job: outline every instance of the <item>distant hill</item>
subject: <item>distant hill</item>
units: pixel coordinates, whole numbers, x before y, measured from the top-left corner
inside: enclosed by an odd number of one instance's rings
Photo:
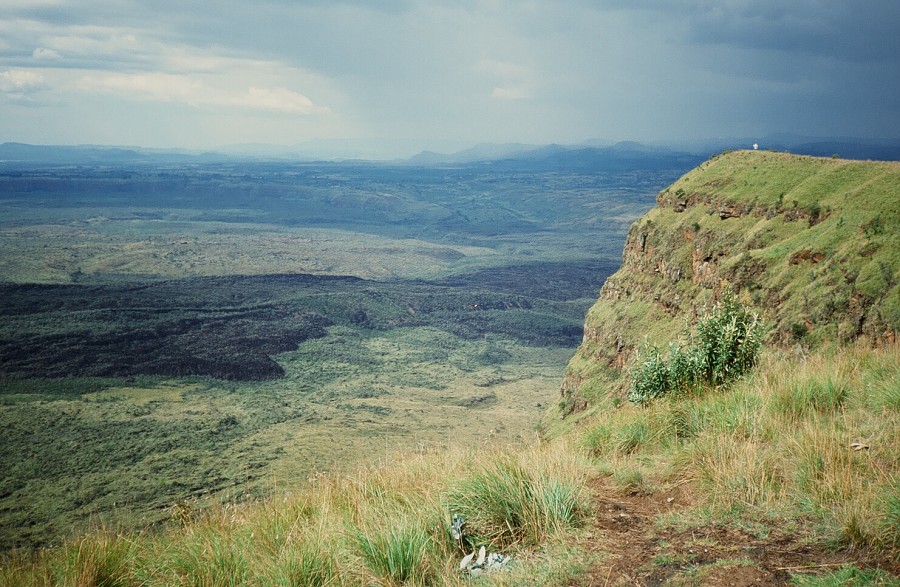
[[[500,144],[493,144],[484,143],[450,154],[444,154],[431,151],[424,151],[410,158],[407,162],[418,165],[429,165],[445,163],[468,163],[494,160],[515,157],[539,148],[538,146],[518,143]]]
[[[522,168],[544,170],[551,169],[593,171],[618,171],[636,169],[689,168],[700,162],[705,156],[631,142],[621,142],[611,146],[569,146],[556,144],[536,146],[518,144],[500,145],[484,145],[451,154],[441,154],[430,152],[423,152],[409,159],[407,164],[427,166],[482,163],[507,170]]]
[[[153,150],[136,147],[125,147],[86,145],[67,146],[61,145],[34,145],[11,142],[0,144],[0,164],[69,165],[73,164],[88,165],[119,164],[152,164],[170,162],[203,162],[226,159],[224,155],[208,154],[193,154],[172,150]]]
[[[625,244],[622,269],[608,278],[585,321],[583,342],[568,367],[562,391],[570,410],[590,403],[596,395],[618,389],[619,374],[638,345],[646,339],[664,347],[725,287],[735,290],[748,303],[760,309],[770,329],[769,340],[777,345],[806,347],[851,342],[864,336],[875,344],[895,342],[900,325],[900,252],[896,240],[900,230],[900,162],[865,162],[758,151],[740,151],[713,157],[658,194],[656,207],[632,225]]]
[[[0,162],[37,162],[44,163],[67,162],[99,162],[108,161],[121,162],[126,161],[131,162],[145,159],[136,151],[129,149],[106,147],[82,146],[40,146],[12,142],[0,144]]]

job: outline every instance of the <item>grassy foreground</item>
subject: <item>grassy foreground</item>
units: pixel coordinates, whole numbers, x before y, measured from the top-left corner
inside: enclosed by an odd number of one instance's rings
[[[880,349],[856,347],[822,351],[806,357],[766,352],[758,369],[729,388],[655,400],[646,406],[610,404],[555,441],[512,451],[499,448],[410,453],[350,475],[317,476],[304,489],[264,501],[226,506],[195,515],[188,507],[173,508],[171,525],[162,531],[123,534],[101,529],[30,559],[6,559],[0,572],[0,585],[72,585],[458,585],[470,581],[456,568],[464,552],[449,535],[450,514],[459,512],[467,519],[465,550],[483,545],[514,556],[510,570],[486,578],[497,585],[564,585],[593,582],[598,568],[609,568],[608,585],[622,582],[602,545],[602,531],[593,525],[599,497],[588,489],[600,485],[618,496],[638,496],[676,490],[682,496],[666,514],[654,517],[641,531],[647,540],[646,562],[630,571],[647,577],[668,568],[666,585],[708,584],[724,570],[769,570],[766,557],[748,546],[726,558],[678,558],[654,537],[672,529],[738,528],[763,542],[788,539],[808,545],[809,565],[792,567],[793,582],[806,585],[854,584],[897,585],[900,560],[900,347]],[[851,565],[816,564],[822,554]]]
[[[555,541],[560,531],[582,522],[589,506],[584,488],[589,469],[587,459],[561,445],[508,454],[499,449],[476,451],[457,450],[404,455],[396,461],[367,468],[348,476],[319,476],[311,480],[306,490],[260,502],[216,508],[195,516],[188,506],[173,508],[171,528],[159,533],[123,534],[102,529],[42,554],[38,561],[25,564],[8,561],[0,573],[0,585],[97,585],[276,585],[459,584],[458,562],[464,553],[449,534],[450,510],[466,516],[466,548],[487,543],[511,553]],[[566,546],[556,548],[565,555]]]
[[[690,482],[702,493],[709,513],[760,516],[765,519],[801,515],[814,522],[818,533],[837,544],[864,546],[896,556],[900,555],[900,348],[896,345],[879,351],[860,347],[818,353],[801,360],[780,357],[768,351],[760,368],[729,390],[710,390],[702,394],[660,400],[642,408],[628,403],[597,417],[584,427],[583,445],[623,489],[647,491],[657,484]]]

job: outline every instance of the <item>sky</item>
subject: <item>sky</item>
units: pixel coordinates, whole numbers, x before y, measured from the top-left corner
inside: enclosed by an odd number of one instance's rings
[[[377,156],[408,156],[421,149],[445,151],[481,143],[573,144],[592,139],[665,143],[717,137],[753,137],[774,133],[875,138],[900,138],[900,1],[894,0],[141,0],[0,0],[0,140],[42,144],[99,144],[170,148],[206,149],[239,144],[358,144]]]

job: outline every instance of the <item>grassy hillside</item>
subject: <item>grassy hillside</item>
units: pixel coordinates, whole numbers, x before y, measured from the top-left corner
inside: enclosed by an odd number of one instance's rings
[[[644,339],[663,346],[678,336],[726,286],[731,288],[748,304],[761,310],[769,328],[768,340],[780,346],[806,348],[834,342],[847,343],[862,337],[881,345],[895,341],[900,324],[900,251],[896,240],[900,230],[900,163],[824,159],[769,152],[741,151],[713,157],[658,194],[656,207],[630,227],[621,269],[604,283],[599,300],[587,314],[583,343],[569,365],[563,387],[564,411],[576,411],[594,403],[619,385],[621,370]]]
[[[106,526],[35,555],[8,556],[0,569],[0,585],[34,586],[165,585],[473,585],[459,558],[481,546],[513,557],[507,568],[478,580],[477,585],[900,585],[900,348],[897,344],[900,211],[900,164],[845,161],[743,151],[713,158],[659,194],[657,207],[631,226],[621,270],[608,279],[586,320],[584,340],[566,373],[560,410],[547,419],[551,436],[523,449],[485,438],[481,448],[422,446],[360,470],[312,476],[305,487],[269,498],[197,511],[186,501],[167,508],[168,523],[139,533]],[[727,287],[745,304],[760,309],[768,326],[767,344],[754,370],[727,386],[703,384],[638,405],[623,401],[630,358],[642,341],[664,345],[686,330]],[[450,532],[453,513],[465,516],[464,539],[457,542]]]
[[[767,350],[759,369],[730,388],[657,401],[645,407],[629,404],[597,413],[563,438],[515,451],[501,446],[411,451],[351,473],[315,476],[305,488],[272,498],[197,512],[188,501],[170,507],[168,526],[145,532],[119,532],[109,526],[42,552],[38,558],[7,558],[0,568],[0,585],[16,586],[363,585],[473,585],[457,567],[462,555],[482,545],[513,557],[508,568],[475,583],[494,585],[897,585],[900,580],[900,355],[897,345],[875,350],[858,345],[799,358]],[[452,512],[465,516],[465,541],[461,547],[449,532]]]

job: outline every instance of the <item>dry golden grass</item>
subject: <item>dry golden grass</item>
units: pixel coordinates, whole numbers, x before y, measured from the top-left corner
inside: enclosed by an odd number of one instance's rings
[[[465,583],[457,564],[464,552],[449,534],[451,488],[467,487],[478,492],[477,480],[497,469],[499,462],[516,466],[528,483],[528,495],[516,495],[517,486],[503,487],[504,491],[526,501],[532,515],[521,521],[523,534],[534,538],[528,547],[519,543],[485,543],[524,560],[535,557],[550,568],[542,570],[549,584],[562,583],[570,575],[566,568],[584,563],[557,536],[578,526],[588,509],[584,487],[590,464],[565,442],[512,451],[455,449],[409,454],[344,475],[319,475],[306,489],[263,501],[222,506],[194,515],[187,506],[177,510],[170,528],[156,533],[116,534],[102,530],[91,533],[58,549],[45,551],[34,561],[7,560],[0,574],[0,585],[63,585],[81,587],[108,585],[460,585]],[[574,498],[573,507],[564,517],[554,507],[553,496],[560,494]],[[529,573],[516,567],[499,579],[500,584],[519,584]],[[559,555],[558,562],[549,563],[534,547],[544,543]],[[470,547],[485,545],[472,533]],[[482,503],[490,503],[493,495],[480,495]]]
[[[612,473],[623,470],[640,471],[643,484],[695,484],[700,505],[723,515],[813,519],[820,538],[897,555],[900,533],[900,347],[873,349],[862,346],[824,351],[803,358],[768,352],[756,373],[727,389],[707,390],[697,395],[659,400],[645,407],[629,405],[598,415],[586,428],[581,440],[600,462],[602,469]]]

